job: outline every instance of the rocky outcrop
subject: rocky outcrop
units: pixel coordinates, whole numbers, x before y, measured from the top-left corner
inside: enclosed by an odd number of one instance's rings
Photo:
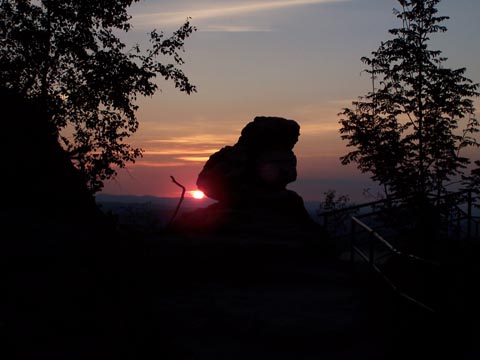
[[[323,249],[317,253],[330,253],[331,249],[327,234],[322,227],[311,218],[304,205],[302,197],[285,187],[297,179],[296,158],[293,149],[300,135],[300,126],[293,120],[276,117],[257,117],[245,126],[236,144],[224,147],[210,157],[198,176],[197,186],[209,197],[218,201],[214,204],[182,215],[174,224],[174,228],[194,235],[207,234],[209,241],[212,234],[220,234],[222,238],[228,237],[230,244],[236,241],[241,243],[241,247],[252,246],[258,250],[258,246],[272,245],[276,252],[280,246],[290,252],[293,248],[304,249],[306,244],[314,245],[316,249]]]
[[[245,126],[237,143],[232,146],[226,146],[211,156],[198,176],[197,185],[207,196],[224,204],[234,206],[241,206],[252,202],[257,203],[260,199],[284,192],[287,185],[296,180],[297,174],[296,167],[297,161],[292,149],[298,140],[300,127],[295,121],[277,117],[257,117]]]

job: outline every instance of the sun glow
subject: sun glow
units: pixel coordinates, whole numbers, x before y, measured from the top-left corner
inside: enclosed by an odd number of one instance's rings
[[[191,194],[194,199],[198,199],[199,200],[204,198],[205,196],[205,195],[202,191],[198,190],[193,190],[195,191],[191,191]]]

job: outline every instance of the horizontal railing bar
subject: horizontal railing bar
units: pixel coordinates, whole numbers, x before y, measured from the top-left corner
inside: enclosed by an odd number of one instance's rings
[[[457,207],[456,210],[460,212],[464,217],[458,219],[461,220],[466,220],[470,219],[473,223],[478,224],[480,224],[480,218],[479,218],[476,216],[471,216],[469,217],[468,213],[463,210],[463,209]],[[456,218],[455,220],[457,220]]]
[[[369,207],[375,205],[388,202],[392,203],[397,202],[404,202],[406,199],[398,198],[391,198],[389,199],[382,199],[370,202],[354,205],[339,209],[335,209],[322,212],[319,215],[323,216],[341,212],[346,212],[358,209],[365,207]],[[441,200],[466,194],[468,194],[471,190],[465,189],[467,190],[462,190],[455,192],[444,194],[440,196],[429,194],[428,195],[431,199],[436,200]]]
[[[409,259],[429,264],[437,266],[440,266],[440,264],[431,260],[424,259],[420,257],[416,256],[412,254],[406,254],[402,252],[393,246],[374,230],[360,220],[354,216],[350,218],[357,224],[365,229],[369,233],[385,246],[391,251],[397,255],[403,257],[409,258]]]
[[[369,262],[370,260],[368,256],[369,255],[367,255],[359,248],[355,246],[353,248],[365,261]]]
[[[375,264],[372,264],[372,268],[378,273],[397,294],[401,296],[419,306],[430,312],[435,313],[435,310],[427,305],[416,299],[410,296],[402,291],[392,282],[390,278],[385,275]]]
[[[357,218],[361,218],[365,217],[372,216],[379,214],[384,213],[384,210],[377,210],[379,211],[374,211],[367,213],[363,214],[355,215]]]
[[[400,290],[393,282],[390,278],[383,273],[379,267],[372,263],[372,268],[378,273],[397,294],[430,312],[434,313],[435,311],[434,309],[425,304]],[[355,252],[363,258],[366,262],[370,261],[369,257],[360,249],[354,245]]]
[[[378,201],[369,202],[356,205],[352,205],[344,208],[339,209],[335,209],[326,211],[319,214],[321,216],[329,215],[342,212],[347,212],[355,210],[366,207],[371,207],[371,206],[386,202],[386,200],[376,200]],[[388,200],[391,201],[393,200]]]

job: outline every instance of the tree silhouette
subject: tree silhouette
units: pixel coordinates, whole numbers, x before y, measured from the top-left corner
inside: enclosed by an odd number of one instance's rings
[[[341,138],[347,141],[347,146],[356,148],[340,158],[343,164],[356,162],[360,171],[373,174],[371,178],[383,186],[386,196],[426,198],[427,194],[439,195],[445,192],[449,182],[461,176],[470,160],[460,154],[461,150],[478,144],[474,136],[479,130],[472,98],[479,96],[478,85],[465,77],[466,68],[450,69],[445,67],[446,58],[441,56],[441,51],[428,49],[431,34],[446,32],[447,28],[441,24],[448,16],[438,16],[436,7],[441,0],[399,0],[402,9],[393,12],[401,22],[401,27],[389,30],[393,38],[382,43],[377,51],[372,52],[372,56],[360,59],[369,67],[364,71],[372,77],[372,90],[352,103],[354,109],[344,108],[340,114]]]
[[[137,131],[139,124],[135,114],[138,107],[135,102],[138,96],[152,96],[159,87],[155,81],[157,74],[172,83],[181,91],[191,95],[196,89],[179,67],[184,63],[181,54],[184,50],[184,42],[196,29],[187,21],[169,37],[155,30],[150,33],[150,47],[142,51],[138,45],[127,51],[118,34],[128,32],[131,28],[128,8],[135,0],[3,0],[0,4],[0,81],[2,86],[15,91],[28,99],[39,100],[56,132],[58,139],[69,158],[82,173],[90,191],[94,193],[102,189],[105,180],[115,176],[117,167],[123,167],[142,155],[143,149],[133,147],[123,141]]]
[[[464,177],[465,184],[467,188],[471,189],[477,196],[480,195],[480,160],[476,160],[478,161],[475,161],[475,166],[471,171],[469,175]]]

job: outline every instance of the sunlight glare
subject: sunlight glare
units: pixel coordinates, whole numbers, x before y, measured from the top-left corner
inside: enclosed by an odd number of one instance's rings
[[[199,200],[204,198],[205,196],[205,195],[202,191],[198,190],[196,190],[191,192],[192,196],[194,199],[198,199]]]

